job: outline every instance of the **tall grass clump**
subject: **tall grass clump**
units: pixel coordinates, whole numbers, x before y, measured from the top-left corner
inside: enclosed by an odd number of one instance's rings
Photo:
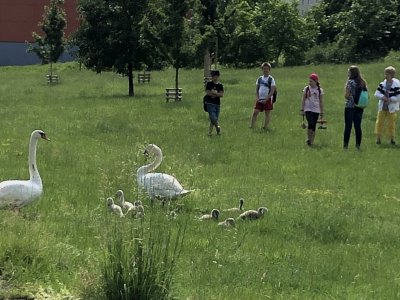
[[[109,300],[148,299],[168,299],[172,298],[171,288],[173,284],[173,278],[175,266],[183,245],[185,233],[186,225],[179,227],[176,232],[172,227],[160,224],[156,226],[155,221],[151,220],[149,225],[146,229],[143,223],[137,228],[131,230],[129,236],[125,236],[119,227],[114,227],[107,246],[106,258],[102,268],[103,282],[102,287],[104,297]]]

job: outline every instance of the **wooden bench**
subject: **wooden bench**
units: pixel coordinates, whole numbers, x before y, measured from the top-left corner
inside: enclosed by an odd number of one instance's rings
[[[178,90],[177,90],[174,88],[166,88],[166,102],[169,102],[169,100],[180,101],[182,100],[182,88],[178,88]]]
[[[48,84],[57,83],[59,82],[59,76],[54,74],[50,75],[51,74],[47,74],[46,77],[46,79]]]
[[[149,83],[151,78],[151,73],[144,73],[140,74],[139,72],[138,77],[138,83]]]

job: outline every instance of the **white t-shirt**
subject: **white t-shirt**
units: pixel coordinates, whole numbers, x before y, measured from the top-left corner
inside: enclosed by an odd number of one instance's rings
[[[324,93],[323,89],[321,87],[319,93],[318,87],[312,88],[311,86],[306,86],[303,90],[303,96],[306,92],[308,87],[309,91],[308,93],[307,91],[304,107],[304,111],[309,111],[317,113],[321,113],[321,111],[319,97],[320,93],[322,96]]]
[[[258,91],[258,95],[260,100],[265,100],[270,91],[270,89],[268,85],[268,79],[270,76],[271,80],[271,87],[274,86],[276,86],[274,78],[270,75],[266,76],[263,75],[258,78],[257,79],[256,84],[259,88]]]

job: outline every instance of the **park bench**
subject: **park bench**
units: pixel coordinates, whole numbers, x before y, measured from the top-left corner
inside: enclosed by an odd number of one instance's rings
[[[180,101],[182,100],[182,88],[178,88],[178,90],[177,90],[174,88],[166,88],[166,102],[169,102],[169,100]]]
[[[151,78],[151,73],[144,73],[146,72],[142,73],[143,74],[139,73],[138,76],[138,83],[149,83]]]
[[[48,84],[57,83],[59,82],[59,76],[54,74],[48,74],[47,73],[46,78]]]

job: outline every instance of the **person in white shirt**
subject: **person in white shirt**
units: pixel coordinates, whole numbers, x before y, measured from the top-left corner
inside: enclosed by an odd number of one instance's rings
[[[273,100],[272,98],[276,89],[275,79],[270,75],[271,65],[265,61],[261,66],[262,72],[263,70],[263,75],[258,78],[256,82],[256,100],[254,108],[251,119],[250,128],[254,128],[257,119],[258,113],[265,111],[265,117],[263,129],[267,129],[269,123],[271,118],[271,112],[273,109]]]
[[[321,115],[321,119],[323,115],[323,97],[324,93],[322,88],[320,87],[319,78],[317,74],[313,73],[309,77],[309,83],[303,90],[303,94],[301,106],[301,113],[304,117],[305,114],[308,124],[307,129],[307,138],[306,143],[308,146],[312,146],[314,142],[317,122]]]
[[[381,138],[385,128],[386,127],[387,132],[390,137],[390,142],[392,145],[396,145],[395,139],[395,135],[397,112],[399,110],[400,94],[400,81],[394,77],[396,71],[394,67],[390,66],[384,69],[385,80],[380,83],[375,93],[375,95],[379,100],[377,117],[375,126],[376,142],[377,144],[381,144]]]

